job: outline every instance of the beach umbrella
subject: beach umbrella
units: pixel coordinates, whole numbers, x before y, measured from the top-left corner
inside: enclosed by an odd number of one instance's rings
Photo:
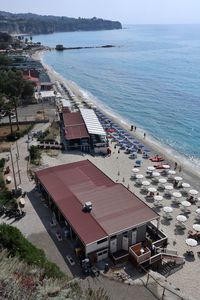
[[[173,194],[173,197],[177,198],[181,198],[182,197],[181,193],[177,192],[173,192],[172,196]]]
[[[132,171],[134,173],[138,173],[140,170],[137,168],[133,168]]]
[[[184,179],[182,178],[183,177],[178,176],[174,177],[174,180],[177,181],[182,181]]]
[[[145,177],[141,174],[136,174],[136,179],[143,179]]]
[[[194,224],[193,227],[194,230],[198,232],[200,232],[200,224]]]
[[[175,175],[176,173],[177,172],[173,170],[169,170],[168,173],[170,175]]]
[[[158,172],[153,172],[152,175],[154,177],[159,177],[160,175],[160,173]]]
[[[165,169],[170,169],[170,166],[166,164],[164,164],[161,166]]]
[[[183,215],[179,215],[176,217],[177,221],[182,222],[182,223],[187,221],[187,217]]]
[[[168,206],[165,206],[163,209],[164,212],[167,213],[172,213],[173,212],[173,208]]]
[[[166,185],[165,188],[167,190],[173,190],[173,186],[171,185]]]
[[[184,183],[186,182],[182,183],[182,187],[185,188],[189,188],[190,186],[190,184],[188,183]]]
[[[194,247],[198,245],[196,244],[198,244],[196,240],[191,238],[187,238],[189,239],[186,239],[186,244],[189,246]]]
[[[159,183],[164,184],[168,181],[164,178],[160,178],[159,181]]]
[[[153,166],[148,166],[147,169],[149,171],[154,171],[155,169],[155,167]]]
[[[139,148],[143,148],[145,146],[143,144],[139,144],[138,146]]]
[[[200,209],[199,207],[196,211],[197,214],[200,215]]]
[[[142,184],[144,186],[149,186],[150,184],[150,182],[148,181],[143,181]]]
[[[157,189],[153,187],[150,187],[149,186],[148,191],[154,193],[158,190]]]
[[[181,204],[183,206],[186,208],[186,207],[190,207],[191,205],[192,204],[188,201],[182,201]]]
[[[191,190],[189,190],[189,194],[193,196],[197,195],[198,193],[198,191],[193,189]]]
[[[163,200],[163,196],[159,195],[155,195],[154,198],[155,201],[162,201]]]

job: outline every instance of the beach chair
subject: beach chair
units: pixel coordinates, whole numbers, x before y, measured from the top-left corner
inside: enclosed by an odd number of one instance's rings
[[[141,160],[136,160],[135,162],[135,166],[133,167],[137,167],[135,168],[141,167]]]

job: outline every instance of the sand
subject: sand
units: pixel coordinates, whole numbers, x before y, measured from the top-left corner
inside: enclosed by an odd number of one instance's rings
[[[154,209],[160,216],[160,229],[168,236],[169,240],[168,248],[173,249],[178,251],[178,255],[184,256],[186,251],[190,249],[185,242],[188,235],[187,233],[189,229],[192,229],[192,225],[198,222],[195,220],[196,214],[196,210],[198,207],[198,203],[190,207],[190,213],[186,222],[185,221],[186,229],[182,231],[177,231],[175,226],[176,222],[176,216],[182,213],[182,205],[174,206],[172,199],[163,199],[163,206],[173,206],[172,220],[167,223],[163,217],[163,208],[159,209],[155,207],[154,202],[147,201],[141,192],[141,188],[135,185],[135,181],[131,180],[131,171],[134,166],[134,160],[131,160],[128,155],[121,151],[118,154],[118,148],[115,150],[115,144],[111,142],[110,146],[112,151],[111,157],[103,157],[99,156],[93,157],[89,155],[83,155],[79,153],[60,153],[56,158],[50,157],[45,154],[43,156],[43,164],[50,166],[58,165],[63,163],[67,163],[84,159],[89,159],[106,174],[113,180],[123,184],[127,187],[148,205]],[[199,278],[200,260],[197,254],[200,249],[199,245],[192,249],[195,255],[194,260],[186,258],[185,264],[181,270],[173,274],[168,277],[168,282],[178,287],[186,295],[193,297],[193,299],[197,299],[200,292]],[[181,165],[183,170],[177,174],[184,178],[183,182],[188,182],[191,184],[191,188],[194,188],[200,191],[200,182],[198,173],[186,170],[186,166]],[[49,67],[45,65],[45,67],[52,81],[58,81],[62,83],[72,90],[73,93],[81,100],[81,92],[77,90],[74,84],[66,80]],[[137,132],[132,134],[150,148],[153,153],[164,154],[164,151],[158,147],[147,137],[143,139],[143,131],[137,128]],[[139,154],[137,158],[142,160],[142,165],[139,172],[144,175],[144,179],[145,181],[146,169],[149,166],[154,164],[149,160],[142,159],[142,158]],[[175,159],[179,165],[181,162],[177,161],[175,158],[165,154],[166,162],[170,164],[173,168]],[[130,124],[119,124],[123,127],[129,130],[130,128]],[[41,53],[36,53],[33,58],[41,59]],[[185,200],[186,198],[182,196],[181,201]],[[159,192],[161,196],[164,193]],[[119,123],[116,119],[115,121]]]

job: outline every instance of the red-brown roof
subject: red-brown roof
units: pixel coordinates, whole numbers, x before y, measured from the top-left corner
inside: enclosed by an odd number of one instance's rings
[[[137,197],[120,184],[116,184],[89,161],[85,160],[79,162],[57,166],[36,172],[36,175],[51,196],[61,212],[74,229],[84,243],[88,244],[106,237],[106,236],[135,227],[141,224],[144,224],[154,219],[159,218],[157,214]],[[86,213],[81,211],[86,201],[91,201],[93,205],[91,213]]]
[[[80,113],[81,112],[63,112],[63,118],[65,129],[65,136],[67,140],[70,140],[84,138],[88,138],[89,136],[83,119]]]

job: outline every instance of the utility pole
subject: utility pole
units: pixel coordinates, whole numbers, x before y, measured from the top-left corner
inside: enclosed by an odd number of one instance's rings
[[[20,159],[19,153],[18,142],[16,141],[17,154],[18,159]]]
[[[17,191],[17,185],[16,181],[15,172],[13,160],[12,151],[10,146],[10,151],[11,161],[13,174],[14,182],[15,190],[15,194]]]
[[[17,153],[16,154],[16,158],[18,173],[20,185],[21,183],[21,178],[19,166],[19,161],[18,163],[19,157]]]

